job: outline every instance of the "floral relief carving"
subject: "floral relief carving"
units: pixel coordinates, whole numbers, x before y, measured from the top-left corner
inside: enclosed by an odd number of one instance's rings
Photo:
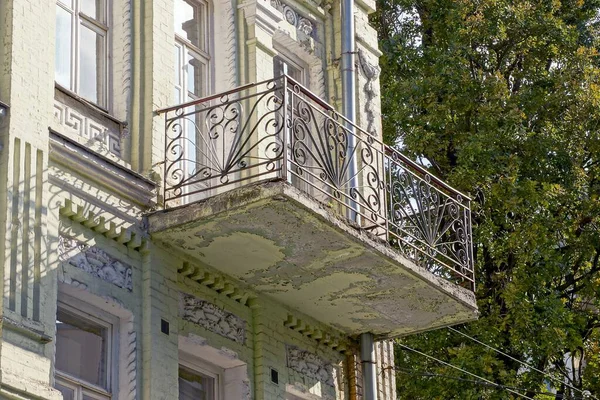
[[[298,17],[295,11],[288,6],[283,5],[283,13],[285,18],[287,22],[295,26],[296,26],[298,19]]]
[[[326,362],[316,355],[310,352],[309,352],[290,345],[286,346],[287,358],[287,364],[289,368],[309,378],[332,387],[334,386],[333,371],[333,366]]]
[[[311,20],[303,16],[291,7],[287,5],[280,0],[271,0],[271,5],[278,10],[283,14],[285,20],[290,24],[296,27],[296,29],[306,35],[306,36],[313,37],[313,35],[316,31],[315,27],[315,23]]]
[[[132,273],[132,267],[116,259],[98,247],[91,247],[73,238],[62,236],[59,237],[59,260],[82,270],[94,276],[131,292],[133,290]]]
[[[312,22],[306,18],[300,18],[298,24],[298,29],[308,36],[311,36],[314,29],[314,26]]]
[[[246,337],[246,322],[232,313],[228,312],[209,302],[191,295],[180,293],[180,305],[179,309],[180,317],[186,320],[201,326],[207,330],[239,343],[245,343]]]

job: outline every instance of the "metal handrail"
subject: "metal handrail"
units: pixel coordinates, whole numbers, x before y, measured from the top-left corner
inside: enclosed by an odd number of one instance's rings
[[[342,214],[352,215],[355,223],[398,248],[409,258],[439,275],[474,288],[470,206],[470,198],[431,174],[421,166],[346,119],[331,106],[298,82],[284,75],[261,83],[245,85],[228,91],[157,111],[165,115],[165,151],[164,198],[166,207],[197,201],[231,189],[266,179],[283,179]],[[189,108],[200,103],[202,107]]]
[[[387,154],[393,157],[397,157],[399,159],[403,162],[410,165],[414,170],[419,171],[420,174],[425,175],[429,175],[431,179],[437,184],[457,196],[460,196],[466,200],[471,201],[472,198],[449,185],[440,179],[433,175],[422,166],[412,160],[400,152],[396,149],[385,144],[386,154]]]

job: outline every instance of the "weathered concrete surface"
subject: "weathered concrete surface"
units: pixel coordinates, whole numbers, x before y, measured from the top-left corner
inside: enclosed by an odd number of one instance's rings
[[[476,305],[473,293],[436,276],[409,261],[385,244],[365,232],[350,226],[328,209],[285,182],[267,182],[240,188],[197,203],[167,211],[156,212],[148,217],[149,230],[153,238],[167,247],[176,249],[243,282],[256,290],[290,307],[352,335],[369,331],[381,337],[392,337],[472,320],[476,318]]]

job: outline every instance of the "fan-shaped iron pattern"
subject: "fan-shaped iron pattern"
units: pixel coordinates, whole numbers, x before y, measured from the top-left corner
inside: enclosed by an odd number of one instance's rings
[[[398,249],[406,257],[435,274],[474,290],[470,199],[430,174],[422,167],[350,122],[310,91],[286,75],[275,79],[243,87],[168,109],[165,113],[165,142],[164,199],[166,208],[201,200],[235,188],[269,179],[285,180],[345,217],[352,219],[352,223]]]

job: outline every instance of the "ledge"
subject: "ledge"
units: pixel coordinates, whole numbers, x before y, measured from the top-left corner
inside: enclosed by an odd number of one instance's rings
[[[42,344],[50,343],[53,338],[45,333],[44,325],[40,322],[24,318],[17,314],[15,314],[9,310],[5,310],[4,315],[0,320],[2,322],[3,328],[20,334]]]
[[[146,207],[154,207],[156,203],[156,184],[152,181],[135,172],[130,170],[111,160],[90,150],[85,146],[55,131],[50,128],[50,161],[83,175],[106,188],[139,205]]]
[[[450,282],[407,259],[400,251],[389,246],[387,242],[350,223],[326,206],[284,181],[274,180],[244,186],[195,203],[148,215],[148,228],[153,238],[171,251],[180,252],[241,282],[256,291],[350,336],[370,331],[379,339],[391,338],[471,321],[477,318],[476,298],[471,291]],[[290,327],[302,324],[289,320]]]

